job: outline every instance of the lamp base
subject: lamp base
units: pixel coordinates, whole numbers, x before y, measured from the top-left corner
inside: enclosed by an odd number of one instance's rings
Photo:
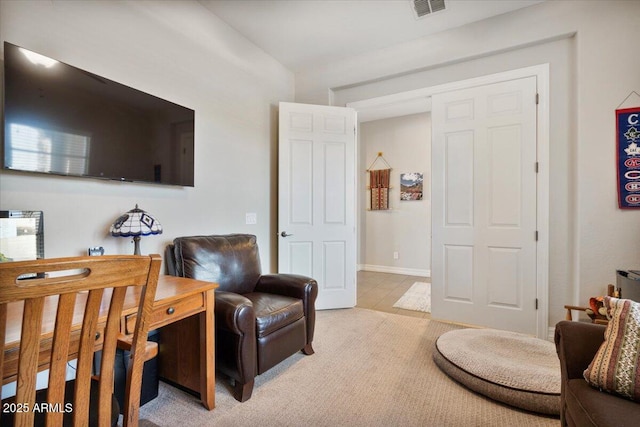
[[[140,246],[140,242],[141,238],[140,236],[136,236],[133,238],[134,244],[134,255],[141,255]]]

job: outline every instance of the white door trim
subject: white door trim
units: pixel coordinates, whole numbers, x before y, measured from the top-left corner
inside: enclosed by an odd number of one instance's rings
[[[433,94],[485,85],[532,76],[536,77],[539,98],[537,130],[537,159],[538,163],[537,186],[537,220],[538,242],[536,251],[537,263],[537,297],[538,301],[537,324],[537,337],[548,340],[549,250],[549,109],[549,64],[543,64],[520,69],[424,88],[348,103],[347,106],[357,110],[359,122],[381,119],[422,112],[430,110],[431,102],[430,98]]]

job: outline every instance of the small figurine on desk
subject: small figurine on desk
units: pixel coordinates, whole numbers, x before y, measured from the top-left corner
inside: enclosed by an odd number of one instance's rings
[[[101,245],[100,247],[92,247],[88,248],[88,255],[91,256],[100,256],[104,255],[104,249]]]
[[[573,320],[572,315],[572,310],[583,311],[588,315],[592,323],[607,324],[608,322],[606,310],[604,306],[604,296],[600,296],[596,297],[589,298],[589,307],[584,307],[568,305],[564,306],[567,311],[566,320]],[[611,283],[607,287],[607,296],[618,298],[621,297],[619,288],[615,288]]]
[[[597,297],[591,297],[589,300],[589,307],[585,309],[585,313],[591,318],[592,322],[597,323],[597,320],[607,320],[606,313],[606,309],[604,306],[604,296],[599,296]]]

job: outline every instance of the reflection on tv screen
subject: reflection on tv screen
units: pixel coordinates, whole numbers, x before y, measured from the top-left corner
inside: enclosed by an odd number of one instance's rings
[[[4,46],[4,148],[3,168],[12,170],[82,177],[186,186],[194,186],[194,110],[185,107],[6,42]]]

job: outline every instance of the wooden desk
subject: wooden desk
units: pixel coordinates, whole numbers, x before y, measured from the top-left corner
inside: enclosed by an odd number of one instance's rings
[[[198,326],[198,338],[200,343],[199,366],[199,392],[204,406],[211,411],[215,406],[215,368],[214,293],[217,284],[186,278],[170,276],[160,276],[153,310],[151,314],[149,330],[153,330],[196,315]],[[5,366],[2,385],[16,380],[17,364],[17,352],[19,345],[23,302],[8,304],[7,331],[5,353]],[[39,370],[47,370],[51,351],[50,338],[53,332],[57,302],[57,297],[47,298],[43,318],[42,339],[39,360]],[[125,334],[132,333],[139,299],[139,290],[130,288],[125,301],[121,321],[121,332]],[[78,309],[73,321],[75,326],[72,335],[71,348],[77,351],[80,329],[82,309]],[[86,302],[86,294],[79,294],[76,303],[76,307],[83,307]],[[108,307],[106,302],[101,309],[102,324],[99,330],[103,329]],[[96,337],[96,350],[102,347],[101,334]],[[189,388],[188,384],[182,386]]]

